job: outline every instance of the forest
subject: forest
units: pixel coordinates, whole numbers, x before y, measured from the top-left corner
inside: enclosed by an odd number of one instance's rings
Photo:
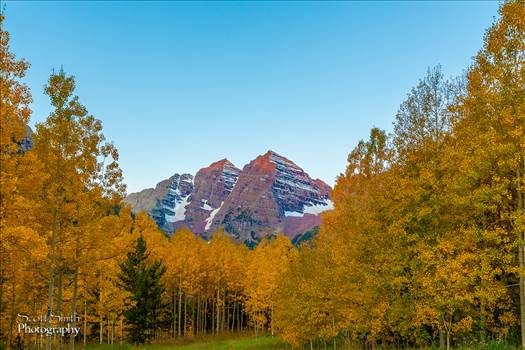
[[[281,338],[289,348],[426,348],[489,348],[490,344],[521,347],[525,346],[525,1],[509,0],[500,5],[499,17],[486,32],[483,45],[462,77],[446,78],[440,66],[430,68],[400,104],[391,133],[375,128],[349,152],[345,171],[339,175],[332,194],[335,210],[324,213],[317,236],[296,246],[281,234],[272,235],[252,249],[233,242],[221,228],[206,242],[184,227],[168,238],[145,213],[134,214],[122,201],[126,190],[116,147],[104,137],[101,121],[89,113],[75,92],[75,77],[60,69],[52,73],[44,88],[53,110],[44,122],[37,124],[27,148],[32,93],[23,81],[30,64],[10,51],[9,34],[4,28],[4,15],[0,15],[0,124],[0,349],[73,349],[96,343],[117,346],[124,344],[163,343],[176,339],[250,332],[255,338],[264,335]],[[80,332],[64,336],[19,332],[20,315],[48,315],[38,320],[41,327],[53,327],[52,315],[73,315],[69,324]]]

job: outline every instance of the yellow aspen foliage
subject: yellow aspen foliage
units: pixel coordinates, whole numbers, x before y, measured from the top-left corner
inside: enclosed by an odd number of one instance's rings
[[[274,335],[273,317],[276,304],[276,295],[278,287],[284,274],[288,269],[290,264],[298,254],[288,238],[283,235],[279,235],[271,240],[265,239],[259,244],[250,255],[246,271],[247,278],[244,281],[244,290],[246,297],[245,305],[248,313],[255,324],[255,329],[262,329],[267,326]]]
[[[35,219],[37,214],[42,208],[42,203],[38,201],[38,195],[47,176],[43,173],[41,164],[32,152],[28,152],[27,144],[28,128],[30,113],[29,105],[32,100],[30,90],[22,81],[30,65],[25,61],[17,59],[9,49],[9,33],[4,30],[4,16],[0,13],[0,107],[0,312],[0,343],[10,344],[15,336],[16,318],[18,312],[28,312],[41,308],[41,305],[29,305],[26,300],[40,300],[40,289],[30,285],[41,286],[43,282],[41,275],[47,253],[45,240],[39,235],[40,223]]]
[[[37,124],[31,149],[28,137],[31,95],[23,80],[30,64],[9,52],[9,34],[3,28],[4,17],[0,14],[0,254],[0,348],[15,348],[17,314],[80,315],[82,320],[71,325],[82,329],[77,338],[22,336],[21,343],[36,348],[74,349],[76,342],[114,344],[126,341],[125,313],[134,302],[118,282],[122,264],[140,236],[146,241],[148,262],[159,261],[167,268],[162,280],[147,337],[159,342],[171,338],[251,330],[257,336],[263,332],[278,335],[294,347],[331,345],[336,350],[343,342],[370,348],[436,346],[451,348],[475,342],[482,346],[489,340],[512,341],[520,332],[525,345],[525,3],[521,0],[510,0],[500,5],[500,17],[486,33],[483,46],[463,79],[446,79],[439,66],[432,69],[412,88],[396,113],[392,136],[376,128],[349,153],[347,168],[338,178],[331,196],[335,209],[323,214],[318,236],[310,243],[296,248],[284,235],[268,237],[252,250],[233,241],[220,227],[207,242],[183,226],[171,236],[162,233],[147,213],[134,213],[122,202],[125,192],[117,148],[103,137],[101,121],[90,115],[75,94],[76,80],[62,71],[52,73],[44,90],[54,109],[44,122]]]

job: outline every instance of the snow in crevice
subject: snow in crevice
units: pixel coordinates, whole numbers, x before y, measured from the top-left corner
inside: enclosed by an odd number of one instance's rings
[[[237,181],[240,174],[240,171],[234,168],[225,167],[222,172],[221,176],[225,184],[225,188],[228,193],[230,193],[235,185]]]
[[[270,160],[277,164],[278,168],[280,167],[283,168],[290,168],[300,172],[302,172],[302,169],[292,162],[279,155],[272,153]]]
[[[302,217],[306,214],[310,214],[317,215],[325,211],[331,210],[335,209],[332,201],[328,199],[325,203],[321,204],[314,204],[306,206],[304,206],[302,212],[292,211],[285,211],[284,215],[287,217]]]
[[[221,208],[224,202],[221,202],[221,205],[217,208],[213,210],[210,212],[210,216],[205,220],[206,224],[205,227],[205,231],[209,230],[213,222],[213,220],[215,216]]]
[[[166,215],[166,221],[171,222],[176,222],[185,220],[185,217],[186,207],[190,204],[189,199],[190,195],[188,195],[183,198],[181,202],[176,205],[174,209],[174,215]]]
[[[311,192],[318,193],[318,190],[306,183],[290,180],[283,178],[278,178],[276,182],[285,186],[288,186],[292,188],[298,188]]]
[[[301,212],[291,211],[285,211],[284,214],[287,217],[303,217],[304,215],[305,214]]]
[[[212,211],[214,208],[207,203],[207,200],[201,200],[202,204],[201,208],[208,211]]]

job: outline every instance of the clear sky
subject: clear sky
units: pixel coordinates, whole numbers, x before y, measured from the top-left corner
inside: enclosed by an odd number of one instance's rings
[[[241,168],[253,158],[271,149],[293,160],[314,178],[318,177],[333,185],[337,175],[345,169],[347,155],[360,139],[367,138],[370,127],[376,126],[391,131],[395,113],[408,92],[425,73],[427,68],[440,64],[447,76],[459,75],[471,64],[472,58],[482,45],[484,32],[497,16],[497,2],[227,2],[20,2],[6,1],[6,29],[11,32],[12,51],[32,64],[26,80],[34,96],[32,124],[44,120],[50,110],[48,99],[43,94],[43,87],[52,69],[61,67],[77,77],[77,94],[90,112],[103,121],[105,135],[115,143],[120,152],[120,163],[130,192],[152,186],[176,172],[194,173],[200,168],[225,157]]]

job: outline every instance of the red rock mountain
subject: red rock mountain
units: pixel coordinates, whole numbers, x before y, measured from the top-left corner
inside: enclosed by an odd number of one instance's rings
[[[125,200],[136,211],[146,210],[163,230],[170,233],[182,226],[186,226],[196,233],[206,238],[219,227],[223,227],[227,233],[237,240],[250,244],[256,244],[266,235],[283,233],[292,239],[320,224],[320,212],[334,208],[330,199],[330,186],[318,179],[312,179],[296,164],[271,150],[248,163],[241,171],[226,159],[220,160],[198,171],[194,178],[190,174],[176,175],[158,184],[156,189],[149,189],[129,195]]]
[[[190,228],[194,232],[200,234],[204,234],[209,225],[209,219],[212,213],[216,212],[232,191],[241,171],[225,158],[212,164],[206,168],[200,169],[195,176],[194,183],[194,190],[190,197],[190,201],[186,209],[186,218],[183,224]]]

